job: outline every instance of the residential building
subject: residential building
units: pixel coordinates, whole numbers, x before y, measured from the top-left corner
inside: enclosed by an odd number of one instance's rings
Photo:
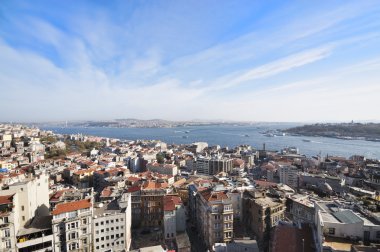
[[[147,165],[147,169],[152,172],[156,172],[162,174],[170,175],[172,176],[176,176],[178,173],[178,168],[176,165],[170,164],[160,164],[156,162],[152,162],[154,163],[148,163]]]
[[[293,222],[302,223],[314,223],[314,215],[315,211],[314,206],[314,202],[310,200],[308,195],[295,194],[288,197],[287,200],[289,206],[288,210],[291,215]]]
[[[221,172],[225,172],[227,173],[232,171],[233,167],[233,160],[232,158],[228,158],[217,156],[215,157],[198,157],[196,161],[196,170],[198,174],[210,175],[214,175],[219,173]]]
[[[112,201],[108,203],[97,203],[94,208],[93,225],[93,246],[96,251],[113,251],[115,252],[128,251],[130,247],[131,241],[131,198],[130,194],[124,194],[121,199]]]
[[[280,179],[280,183],[286,184],[294,189],[298,188],[298,168],[292,165],[280,165],[278,170]]]
[[[317,239],[319,246],[319,251],[334,251],[338,248],[333,245],[339,245],[339,241],[342,242],[342,240],[347,239],[348,243],[354,240],[362,240],[365,244],[371,242],[380,243],[380,222],[375,218],[366,215],[362,212],[355,211],[346,207],[346,206],[334,201],[317,201],[315,204],[315,223],[317,230]]]
[[[92,251],[93,242],[92,237],[92,218],[93,208],[92,197],[89,199],[84,199],[77,201],[68,202],[57,204],[52,212],[53,220],[52,219],[53,235],[53,239],[54,251],[57,252],[79,251],[88,252]]]
[[[0,240],[1,238],[0,247],[0,251],[16,251],[16,235],[20,226],[18,218],[14,218],[18,215],[18,208],[16,207],[18,199],[16,194],[6,195],[0,196]]]
[[[211,248],[215,243],[227,243],[232,241],[233,235],[233,211],[231,199],[225,191],[221,191],[215,192],[211,188],[199,192],[197,195],[197,225],[198,231],[205,242],[207,247]]]
[[[279,222],[284,219],[285,205],[282,199],[267,197],[265,191],[246,191],[243,195],[243,223],[246,223],[248,229],[254,232],[256,236],[259,243],[264,248],[270,245],[266,243],[269,241],[270,233],[271,229],[276,226]]]
[[[163,201],[164,219],[163,224],[164,222],[164,239],[175,239],[178,232],[184,232],[186,228],[186,221],[185,210],[180,197],[173,195],[168,195],[163,197]]]

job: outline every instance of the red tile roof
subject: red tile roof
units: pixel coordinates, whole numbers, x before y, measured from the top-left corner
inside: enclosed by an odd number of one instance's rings
[[[271,182],[260,180],[254,180],[255,184],[260,187],[265,188],[274,187],[278,184],[277,183]]]
[[[182,201],[180,197],[179,196],[171,195],[167,195],[166,197],[165,195],[163,199],[164,203],[164,211],[171,211],[175,210],[177,205],[181,205],[182,203]]]
[[[0,205],[6,204],[10,204],[13,203],[13,198],[14,194],[10,195],[2,196],[0,196]]]
[[[129,193],[139,191],[142,189],[138,186],[133,186],[129,188],[128,188],[127,192]]]
[[[210,188],[209,190],[205,190],[200,192],[200,193],[206,201],[217,201],[221,200],[228,199],[228,195],[224,192],[213,192]]]
[[[89,208],[91,207],[91,203],[90,200],[85,199],[83,200],[82,200],[70,202],[65,203],[57,204],[55,208],[52,212],[53,215],[57,215],[63,213],[75,211],[81,209]]]
[[[101,197],[107,197],[111,196],[112,192],[111,188],[107,187],[106,188],[105,187],[101,193]]]
[[[72,189],[62,189],[64,190],[60,190],[56,192],[50,197],[50,201],[55,202],[53,201],[58,201],[61,197],[66,191],[70,191]]]

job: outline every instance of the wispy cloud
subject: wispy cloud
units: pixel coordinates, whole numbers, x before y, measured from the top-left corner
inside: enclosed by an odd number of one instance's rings
[[[4,109],[0,113],[0,118],[7,120],[93,119],[131,117],[147,118],[152,117],[161,117],[170,119],[217,118],[248,120],[278,120],[283,116],[276,106],[286,103],[291,108],[296,108],[300,102],[308,103],[307,109],[321,107],[320,119],[328,110],[323,101],[324,97],[345,97],[353,100],[353,93],[346,90],[347,85],[358,94],[372,98],[380,67],[378,60],[380,56],[377,14],[380,10],[380,6],[373,1],[362,4],[352,3],[342,6],[327,3],[316,7],[288,5],[260,16],[261,4],[243,6],[224,3],[218,5],[219,14],[211,15],[214,6],[202,6],[202,12],[197,12],[195,6],[168,6],[164,3],[155,5],[131,6],[125,3],[117,4],[114,8],[84,4],[78,8],[67,8],[65,13],[57,9],[47,12],[35,10],[39,4],[22,6],[18,5],[0,9],[5,25],[0,26],[0,104]],[[270,113],[249,109],[265,103],[271,99]],[[306,112],[301,112],[304,117],[313,117]],[[309,104],[314,96],[319,98]],[[372,105],[380,105],[371,99]],[[364,98],[354,98],[364,102]],[[240,112],[233,111],[238,106]],[[12,7],[16,14],[12,16]],[[354,107],[348,103],[347,108]]]

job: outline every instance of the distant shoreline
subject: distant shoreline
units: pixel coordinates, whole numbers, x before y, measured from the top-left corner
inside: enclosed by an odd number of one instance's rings
[[[380,124],[374,123],[363,124],[359,123],[340,123],[338,124],[319,124],[307,125],[296,127],[290,128],[282,131],[288,134],[296,136],[315,137],[324,137],[340,139],[345,140],[362,140],[376,142],[380,142]]]

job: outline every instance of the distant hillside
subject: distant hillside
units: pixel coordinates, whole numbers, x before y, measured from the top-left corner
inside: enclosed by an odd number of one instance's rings
[[[372,141],[380,141],[380,123],[369,123],[365,124],[357,123],[341,123],[337,124],[319,124],[307,125],[291,128],[283,131],[291,134],[307,136],[316,136],[331,137],[347,139],[362,139]]]

